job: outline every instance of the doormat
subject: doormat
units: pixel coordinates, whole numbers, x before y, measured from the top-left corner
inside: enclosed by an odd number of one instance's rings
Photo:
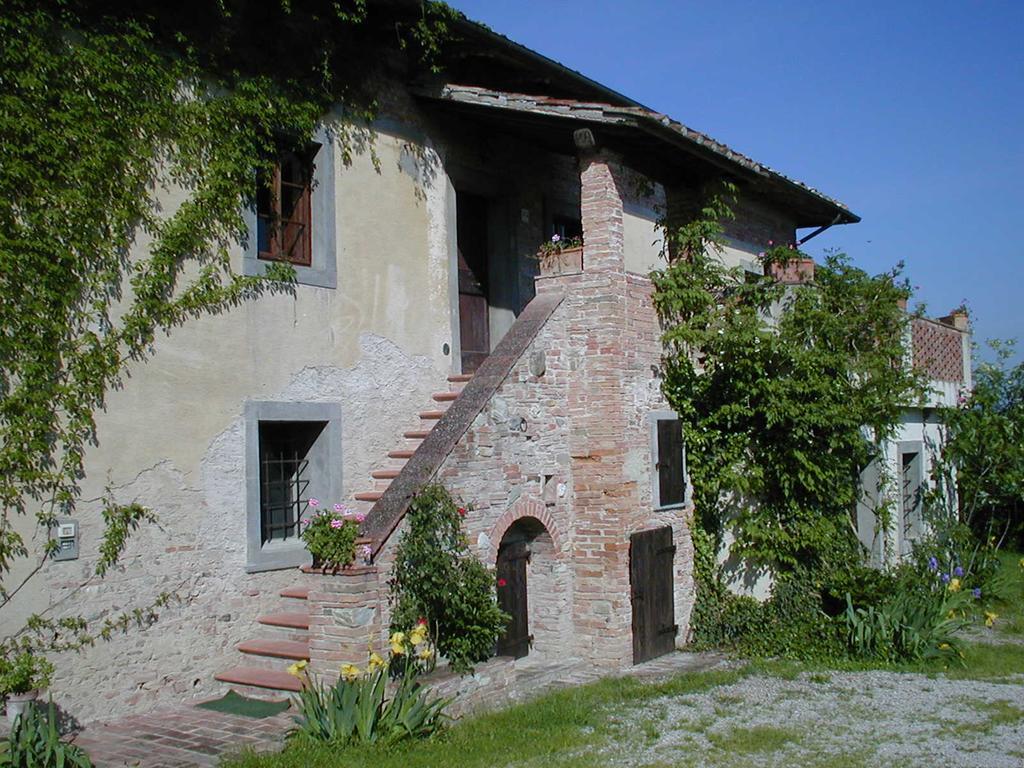
[[[268,701],[243,697],[231,689],[222,698],[200,703],[197,707],[224,713],[254,718],[264,718],[274,716],[288,709],[290,705],[288,701]]]

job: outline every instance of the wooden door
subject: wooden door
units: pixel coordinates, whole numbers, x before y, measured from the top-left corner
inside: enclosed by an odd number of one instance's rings
[[[678,628],[674,620],[673,564],[675,549],[673,544],[671,526],[633,534],[630,539],[630,576],[632,611],[633,651],[634,663],[639,663],[673,651]]]
[[[527,543],[520,541],[504,544],[499,548],[496,571],[498,587],[497,594],[499,607],[512,617],[504,635],[498,640],[496,654],[500,656],[510,656],[520,658],[528,654],[532,638],[529,633],[528,621],[527,584],[526,566],[530,557]]]
[[[488,253],[487,222],[487,200],[481,197],[457,192],[457,229],[459,318],[462,373],[473,373],[490,353],[488,289],[487,274]]]

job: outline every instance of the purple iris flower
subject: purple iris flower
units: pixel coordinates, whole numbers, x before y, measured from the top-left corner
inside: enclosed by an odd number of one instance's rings
[[[933,556],[928,559],[928,566],[930,570],[935,571],[938,569],[938,562],[936,557]]]
[[[972,591],[973,595],[975,599],[980,599],[982,592],[981,588],[974,588]]]
[[[943,573],[941,577],[943,583],[949,583],[950,579],[950,575],[946,573]]]
[[[958,566],[953,570],[953,575],[959,578],[963,576],[964,574],[962,567]]]

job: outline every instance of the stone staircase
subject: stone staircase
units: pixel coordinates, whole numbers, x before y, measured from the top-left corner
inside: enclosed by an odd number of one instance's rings
[[[217,674],[214,679],[227,684],[243,695],[265,696],[269,693],[296,692],[301,689],[300,681],[286,671],[286,667],[296,661],[309,659],[309,614],[305,603],[310,589],[305,586],[294,586],[278,593],[283,600],[281,610],[261,616],[256,620],[261,626],[261,637],[243,642],[236,649],[245,656],[245,663]],[[386,463],[371,472],[372,489],[354,494],[351,506],[355,511],[367,514],[405,465],[473,375],[448,376],[449,390],[432,395],[433,404],[430,409],[419,413],[419,425],[405,432],[403,444],[388,453]]]

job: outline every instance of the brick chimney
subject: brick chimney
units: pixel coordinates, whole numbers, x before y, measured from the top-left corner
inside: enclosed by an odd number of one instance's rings
[[[960,307],[952,311],[949,315],[939,318],[939,322],[952,326],[961,331],[966,331],[969,326],[969,316],[966,309]]]

